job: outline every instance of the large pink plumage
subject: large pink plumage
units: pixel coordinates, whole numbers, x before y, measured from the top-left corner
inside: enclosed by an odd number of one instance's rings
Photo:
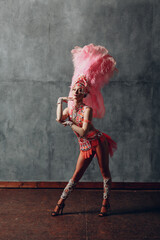
[[[87,45],[82,48],[77,46],[71,51],[72,55],[72,58],[74,66],[74,73],[72,79],[71,88],[81,74],[85,75],[87,79],[89,87],[89,93],[85,99],[84,97],[84,103],[89,106],[92,107],[93,111],[93,117],[97,118],[101,118],[104,116],[105,112],[103,97],[101,93],[101,89],[104,85],[108,83],[110,78],[113,74],[115,70],[117,70],[115,66],[117,64],[112,56],[108,54],[108,50],[104,47],[99,45],[95,46],[94,44],[90,44],[88,45]],[[72,107],[72,103],[70,101],[67,107],[71,108]],[[71,96],[71,92],[70,90],[69,96]]]

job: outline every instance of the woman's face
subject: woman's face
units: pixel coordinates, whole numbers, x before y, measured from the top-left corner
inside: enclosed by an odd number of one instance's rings
[[[77,85],[75,85],[72,89],[72,95],[73,99],[78,100],[82,100],[84,97],[84,93],[83,88]]]

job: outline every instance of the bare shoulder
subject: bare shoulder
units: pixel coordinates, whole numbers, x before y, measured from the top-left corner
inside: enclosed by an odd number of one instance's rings
[[[85,112],[93,112],[93,111],[92,107],[86,106],[85,107]]]
[[[92,119],[92,115],[93,109],[91,107],[87,106],[85,108],[84,117],[88,119]]]

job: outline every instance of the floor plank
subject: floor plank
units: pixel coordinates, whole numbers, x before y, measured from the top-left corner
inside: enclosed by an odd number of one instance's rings
[[[0,240],[48,240],[52,239],[57,240],[69,239],[80,240],[104,240],[143,240],[160,240],[160,191],[143,191],[139,190],[135,191],[131,190],[112,190],[111,199],[111,206],[112,210],[111,215],[102,218],[98,217],[102,200],[102,190],[98,189],[75,189],[66,201],[66,205],[64,209],[64,214],[56,217],[51,217],[51,213],[63,189],[0,189]]]

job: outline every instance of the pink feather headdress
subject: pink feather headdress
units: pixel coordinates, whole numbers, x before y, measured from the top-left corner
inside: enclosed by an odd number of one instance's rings
[[[108,84],[109,80],[112,76],[115,70],[117,71],[117,68],[115,67],[116,63],[114,59],[111,55],[108,54],[108,50],[104,47],[99,45],[95,46],[94,44],[91,44],[87,45],[82,48],[77,46],[73,49],[71,50],[73,63],[74,65],[74,73],[72,79],[71,88],[72,90],[72,87],[80,76],[83,75],[86,77],[89,91],[89,93],[85,99],[84,97],[84,103],[89,106],[92,107],[93,111],[93,117],[97,118],[101,118],[104,116],[105,112],[105,108],[102,94],[101,93],[101,88],[106,84]],[[73,107],[73,104],[70,100],[68,104],[69,110]],[[72,95],[70,89],[69,97],[73,96]]]

